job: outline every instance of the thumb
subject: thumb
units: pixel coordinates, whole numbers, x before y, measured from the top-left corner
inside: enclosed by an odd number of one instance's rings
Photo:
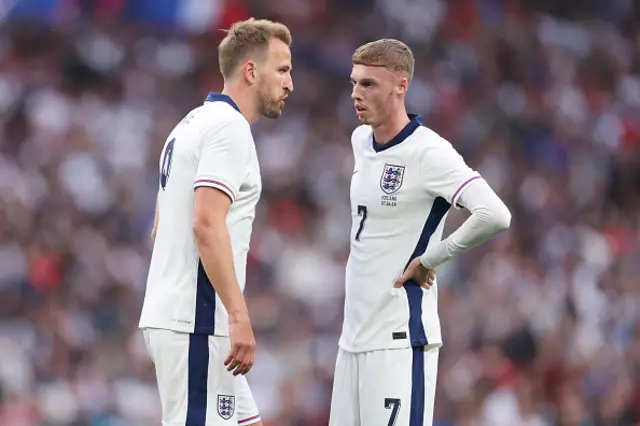
[[[403,286],[407,280],[409,280],[412,275],[413,269],[415,269],[411,266],[404,271],[404,273],[397,278],[394,285],[395,289]]]

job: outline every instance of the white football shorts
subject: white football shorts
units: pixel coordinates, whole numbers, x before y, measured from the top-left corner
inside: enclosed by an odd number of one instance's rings
[[[355,353],[339,350],[337,357],[334,379],[329,426],[432,426],[439,352],[439,347],[394,349]]]
[[[260,422],[260,416],[245,376],[234,376],[225,369],[224,361],[228,355],[230,345],[228,337],[182,333],[169,330],[145,328],[143,334],[147,348],[154,364],[162,409],[162,426],[247,426]]]

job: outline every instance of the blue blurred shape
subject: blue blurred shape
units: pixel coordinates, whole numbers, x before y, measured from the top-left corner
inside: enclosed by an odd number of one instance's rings
[[[178,13],[180,4],[179,0],[138,0],[134,1],[129,1],[125,9],[124,15],[126,19],[137,22],[144,23],[162,25],[171,25],[175,23],[178,18]]]
[[[13,6],[8,15],[10,19],[16,19],[14,18],[46,21],[48,22],[53,20],[58,9],[64,0],[18,0],[13,2]]]

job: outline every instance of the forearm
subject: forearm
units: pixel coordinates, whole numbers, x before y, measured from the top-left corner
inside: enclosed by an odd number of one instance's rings
[[[421,263],[428,268],[434,268],[446,262],[460,253],[480,245],[509,227],[511,218],[511,214],[506,206],[485,181],[479,181],[464,192],[458,202],[472,212],[470,217],[455,231],[447,238],[437,243],[431,244],[420,258]]]
[[[230,317],[246,313],[247,309],[242,292],[238,283],[233,262],[233,258],[229,234],[225,224],[220,223],[218,224],[210,224],[194,227],[199,254],[206,273],[215,290],[222,302]]]
[[[159,219],[159,200],[157,195],[154,217],[154,222],[151,234],[151,243],[154,245],[157,232]]]

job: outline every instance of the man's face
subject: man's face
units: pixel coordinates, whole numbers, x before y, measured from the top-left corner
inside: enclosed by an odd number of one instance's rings
[[[279,118],[285,105],[285,100],[289,93],[293,92],[293,84],[291,74],[292,65],[290,48],[286,43],[276,38],[271,38],[265,59],[257,68],[258,72],[258,106],[260,114],[269,118]]]
[[[352,91],[352,97],[358,118],[362,124],[366,124],[375,127],[384,123],[388,118],[392,110],[397,107],[399,100],[399,94],[405,90],[402,85],[402,77],[387,68],[375,66],[369,66],[358,64],[354,64],[351,75]]]

